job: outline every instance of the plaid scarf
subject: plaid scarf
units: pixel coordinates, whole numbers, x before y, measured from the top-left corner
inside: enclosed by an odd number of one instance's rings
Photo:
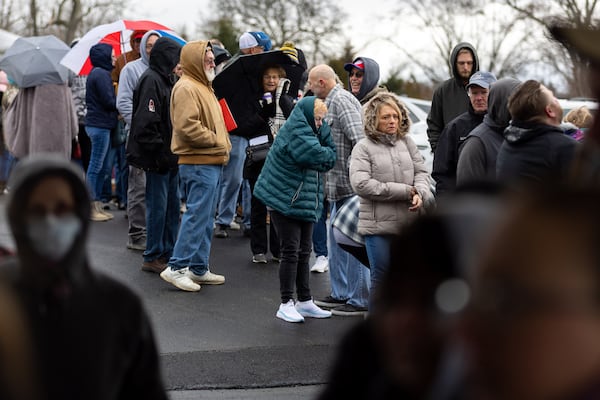
[[[278,86],[276,90],[275,103],[275,116],[270,118],[268,122],[273,139],[275,138],[279,130],[285,123],[286,119],[280,106],[280,99],[282,95],[287,93],[289,89],[290,84],[290,80],[285,78],[281,78],[279,82]]]

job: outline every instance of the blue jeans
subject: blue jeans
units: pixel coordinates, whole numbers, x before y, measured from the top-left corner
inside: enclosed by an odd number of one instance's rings
[[[322,256],[328,257],[327,240],[327,215],[329,206],[328,201],[324,199],[323,211],[318,221],[314,225],[312,237],[313,250],[315,254],[315,257]]]
[[[11,172],[13,168],[16,164],[16,158],[7,150],[3,150],[0,154],[0,181],[7,183],[9,179]]]
[[[372,294],[381,281],[384,280],[390,264],[390,252],[394,237],[393,235],[365,235],[364,237],[366,249],[370,266],[371,285],[370,288]]]
[[[175,244],[172,256],[168,264],[173,270],[177,270],[188,267],[194,274],[203,275],[208,271],[214,219],[217,199],[216,195],[222,170],[222,165],[190,165],[184,164],[179,166],[179,175],[181,182],[182,194],[186,200],[187,209],[182,217],[178,238]]]
[[[146,172],[146,212],[147,240],[146,249],[143,254],[144,261],[149,262],[160,258],[169,259],[171,258],[176,240],[179,223],[180,202],[179,198],[178,181],[178,175],[177,170],[172,170],[165,174],[160,174],[152,172]]]
[[[92,201],[100,201],[101,199],[103,183],[104,183],[103,179],[107,172],[106,171],[105,159],[110,145],[110,130],[108,129],[90,126],[86,126],[85,129],[90,139],[92,148],[91,149],[90,161],[86,175],[86,178]]]
[[[115,187],[115,191],[114,195],[120,203],[125,204],[127,203],[128,178],[129,170],[126,162],[125,149],[125,143],[117,147],[110,146],[106,157],[106,166],[107,174],[104,179],[103,192],[102,196],[103,200],[109,200],[113,197],[112,188],[112,172],[114,167]]]
[[[335,241],[331,224],[328,227],[329,253],[329,262],[330,282],[332,291],[331,296],[340,300],[347,300],[348,304],[358,307],[368,307],[370,274],[368,269],[354,257],[340,247]],[[330,203],[330,222],[334,219],[337,211],[344,203],[348,198]]]
[[[233,220],[243,175],[243,166],[245,159],[245,150],[248,145],[248,139],[231,134],[230,139],[232,147],[228,164],[222,168],[221,182],[218,191],[219,195],[218,204],[218,214],[216,218],[216,223],[220,225],[229,226]]]

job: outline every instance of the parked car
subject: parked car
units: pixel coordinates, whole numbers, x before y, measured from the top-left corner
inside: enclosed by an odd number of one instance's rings
[[[424,158],[429,172],[432,172],[433,160],[433,156],[427,134],[427,116],[431,107],[431,101],[407,97],[405,96],[399,96],[400,100],[405,104],[408,109],[410,118],[412,123],[411,128],[409,133],[413,139]]]

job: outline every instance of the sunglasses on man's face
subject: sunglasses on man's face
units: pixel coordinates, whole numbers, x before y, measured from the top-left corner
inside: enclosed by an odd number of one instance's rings
[[[364,73],[363,71],[354,71],[354,70],[349,73],[350,78],[351,77],[357,76],[355,77],[359,78],[363,77]]]

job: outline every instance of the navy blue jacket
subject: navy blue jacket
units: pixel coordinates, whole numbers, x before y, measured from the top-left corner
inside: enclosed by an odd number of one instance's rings
[[[86,83],[86,98],[87,112],[84,125],[107,129],[113,129],[117,124],[117,120],[118,114],[116,106],[116,96],[111,76],[111,72],[113,68],[111,56],[112,48],[109,44],[99,43],[91,47],[90,52],[90,59],[93,66]]]

